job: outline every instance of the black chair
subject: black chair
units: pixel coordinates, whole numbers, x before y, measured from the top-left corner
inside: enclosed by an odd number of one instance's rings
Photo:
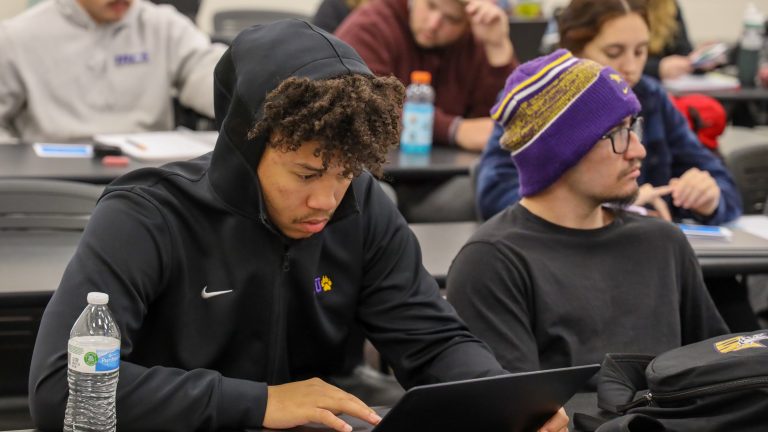
[[[264,24],[283,19],[294,18],[306,21],[310,21],[310,17],[302,14],[286,11],[267,10],[257,9],[234,9],[230,10],[224,10],[217,12],[213,15],[213,31],[212,40],[230,43],[239,32],[248,27],[258,24]]]
[[[384,181],[380,180],[378,182],[380,186],[389,199],[397,206],[398,202],[398,199],[397,194],[394,188],[388,183]]]
[[[27,404],[27,380],[32,351],[43,311],[60,279],[70,253],[74,248],[103,188],[99,186],[66,181],[40,180],[0,179],[0,281],[0,430],[32,428],[32,424]]]
[[[744,214],[762,214],[768,194],[768,143],[765,144],[739,148],[728,154],[725,159],[726,164],[733,177],[742,197]]]
[[[483,218],[480,208],[477,193],[477,187],[479,172],[480,158],[471,165],[469,169],[469,173],[471,185],[472,198],[474,206],[475,216],[476,216],[475,220],[481,223],[485,221],[485,218]]]
[[[200,7],[201,0],[152,0],[153,3],[160,4],[169,4],[173,6],[181,13],[185,15],[193,21],[195,20],[198,11]]]
[[[0,179],[0,230],[11,229],[67,229],[82,230],[85,226],[103,188],[95,185],[68,181],[33,179]]]

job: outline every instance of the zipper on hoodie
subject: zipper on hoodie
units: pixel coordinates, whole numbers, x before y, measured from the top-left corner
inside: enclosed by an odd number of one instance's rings
[[[724,394],[736,391],[765,387],[768,386],[768,376],[747,378],[724,383],[715,384],[688,389],[674,392],[656,393],[650,391],[641,398],[617,408],[620,412],[624,412],[630,409],[645,406],[652,406],[656,403],[672,402],[695,397]]]
[[[285,246],[285,249],[282,258],[282,271],[287,273],[290,269],[290,251],[288,250],[288,246]]]
[[[283,346],[286,318],[283,313],[284,305],[284,296],[285,286],[284,281],[286,277],[286,273],[290,270],[290,248],[288,244],[283,244],[284,249],[282,256],[281,268],[282,272],[278,280],[277,288],[275,294],[273,308],[272,328],[274,329],[271,345],[271,358],[269,371],[270,379],[270,383],[277,383],[280,377],[278,371]]]

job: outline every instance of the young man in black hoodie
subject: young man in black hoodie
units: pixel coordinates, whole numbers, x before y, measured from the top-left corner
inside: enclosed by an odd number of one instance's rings
[[[344,347],[352,330],[361,327],[390,364],[403,387],[505,373],[485,345],[470,334],[438,292],[436,284],[422,266],[417,241],[369,171],[378,172],[388,149],[396,145],[402,86],[392,78],[375,78],[351,47],[301,21],[284,21],[243,31],[222,58],[215,72],[216,115],[220,133],[215,151],[198,159],[134,172],[111,183],[100,200],[78,248],[42,319],[30,372],[30,406],[35,423],[39,429],[61,429],[67,394],[67,342],[70,327],[84,307],[87,291],[105,291],[122,335],[120,378],[117,390],[117,428],[129,430],[204,430],[290,427],[314,421],[341,431],[352,429],[334,414],[345,413],[377,424],[378,416],[360,400],[321,380],[337,372],[344,362]],[[561,410],[543,428],[549,432],[565,428],[568,419]]]

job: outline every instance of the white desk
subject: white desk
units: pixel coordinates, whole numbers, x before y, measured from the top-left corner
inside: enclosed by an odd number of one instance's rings
[[[52,293],[57,287],[66,266],[76,249],[81,233],[74,231],[11,231],[0,231],[0,296],[27,293]],[[731,274],[768,273],[768,239],[759,237],[742,230],[737,222],[733,228],[734,234],[732,241],[701,239],[690,240],[706,276]],[[460,249],[477,229],[478,222],[459,222],[455,223],[430,223],[410,225],[422,248],[423,263],[428,271],[444,286],[449,267]]]
[[[732,229],[734,235],[730,241],[706,239],[689,239],[696,254],[705,276],[758,273],[768,273],[768,240],[749,233],[738,227],[737,221]],[[444,287],[448,271],[454,258],[479,225],[475,222],[461,222],[459,223],[437,223],[411,224],[410,226],[420,243],[425,267],[437,279],[439,286]],[[768,217],[764,218],[768,224]]]

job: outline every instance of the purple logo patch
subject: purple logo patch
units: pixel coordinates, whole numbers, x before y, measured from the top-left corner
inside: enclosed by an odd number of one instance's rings
[[[326,275],[321,276],[323,277],[318,277],[314,279],[314,287],[316,293],[320,293],[330,291],[332,290],[332,280]]]
[[[119,54],[115,56],[115,64],[118,66],[123,66],[135,64],[145,63],[149,62],[149,52],[140,52],[138,53],[133,53]]]

